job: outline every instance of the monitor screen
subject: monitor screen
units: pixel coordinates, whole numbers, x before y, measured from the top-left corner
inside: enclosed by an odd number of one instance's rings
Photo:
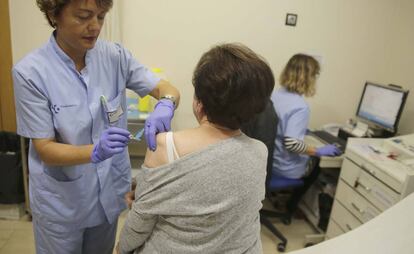
[[[391,132],[396,132],[398,122],[402,112],[408,92],[408,91],[392,86],[385,86],[366,82],[363,93],[358,107],[357,116],[362,119],[374,124]]]

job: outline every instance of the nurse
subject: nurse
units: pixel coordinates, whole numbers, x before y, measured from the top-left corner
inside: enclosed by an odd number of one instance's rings
[[[287,205],[289,213],[293,214],[301,197],[316,179],[319,172],[319,168],[312,165],[316,158],[323,156],[337,156],[342,153],[335,145],[330,144],[317,148],[305,143],[304,140],[308,126],[310,114],[310,109],[303,96],[314,96],[316,89],[316,81],[320,71],[320,66],[317,60],[311,56],[303,54],[296,54],[290,58],[280,76],[280,80],[281,88],[274,92],[271,97],[279,121],[277,127],[277,132],[274,146],[272,172],[275,176],[290,178],[295,179],[304,178],[304,186],[296,189]],[[310,161],[308,156],[313,156],[314,160]],[[306,170],[311,167],[314,170]]]
[[[168,82],[159,79],[120,45],[97,40],[106,15],[112,5],[112,0],[37,0],[37,4],[55,30],[46,44],[28,55],[15,65],[12,71],[14,82],[18,129],[18,134],[31,139],[29,155],[30,181],[30,196],[37,253],[111,253],[114,245],[118,216],[126,207],[124,195],[130,188],[130,163],[126,146],[129,140],[127,128],[126,99],[125,89],[129,88],[142,96],[149,94],[159,100],[153,112],[145,124],[146,137],[150,150],[155,150],[155,134],[169,130],[172,117],[179,101],[179,91]]]

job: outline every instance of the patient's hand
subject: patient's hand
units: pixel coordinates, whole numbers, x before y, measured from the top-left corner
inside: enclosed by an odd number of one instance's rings
[[[125,199],[125,201],[129,209],[131,209],[132,203],[134,202],[135,198],[135,191],[137,183],[135,178],[132,178],[131,187],[131,191],[127,192],[124,197]]]
[[[135,190],[134,190],[127,192],[125,195],[125,200],[129,209],[131,209],[132,203],[134,202],[135,198]]]

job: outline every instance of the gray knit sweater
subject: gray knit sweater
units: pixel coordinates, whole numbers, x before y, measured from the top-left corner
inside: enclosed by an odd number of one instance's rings
[[[172,253],[176,254],[195,253],[262,253],[259,213],[265,193],[265,183],[267,150],[264,144],[242,134],[239,136],[230,138],[209,146],[202,150],[182,157],[172,163],[155,168],[142,168],[136,177],[137,185],[135,196],[135,201],[128,215],[120,237],[120,247],[121,253]]]

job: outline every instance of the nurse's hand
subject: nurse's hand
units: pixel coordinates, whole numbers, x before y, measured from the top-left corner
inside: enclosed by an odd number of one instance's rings
[[[173,117],[175,108],[173,102],[167,99],[160,99],[156,105],[153,112],[150,115],[146,121],[145,126],[145,134],[148,147],[151,151],[156,151],[156,134],[163,132],[168,132],[171,128],[171,121]]]
[[[94,164],[105,160],[111,157],[116,154],[123,152],[125,148],[128,144],[130,132],[126,130],[121,128],[115,127],[110,127],[103,132],[99,140],[95,145],[91,156],[91,160]]]
[[[318,157],[324,156],[328,156],[332,157],[340,155],[342,153],[340,149],[336,146],[332,144],[329,144],[322,147],[318,148],[317,149],[315,155]]]

